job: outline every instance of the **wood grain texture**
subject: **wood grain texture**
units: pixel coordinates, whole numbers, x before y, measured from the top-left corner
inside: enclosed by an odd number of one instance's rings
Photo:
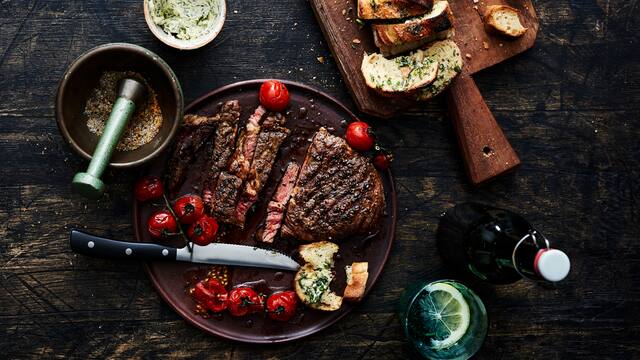
[[[455,34],[452,38],[460,48],[464,61],[463,73],[472,74],[492,66],[531,48],[534,44],[539,26],[535,10],[530,0],[518,1],[495,0],[475,2],[471,0],[449,0],[454,19]],[[321,29],[336,61],[346,84],[359,110],[368,114],[385,118],[396,116],[402,113],[418,111],[424,105],[408,99],[386,98],[367,86],[360,69],[364,53],[380,52],[374,43],[372,34],[369,26],[360,27],[355,21],[357,17],[357,0],[310,0],[313,9]],[[519,10],[523,24],[528,30],[521,38],[511,39],[489,34],[485,31],[482,19],[486,5],[507,4]]]
[[[472,78],[465,73],[455,79],[447,93],[447,101],[450,117],[458,139],[458,143],[464,160],[467,173],[472,184],[477,186],[485,183],[514,169],[520,165],[520,160],[484,101],[480,92]]]
[[[355,359],[406,359],[412,357],[394,312],[396,302],[406,284],[417,281],[457,277],[438,257],[434,236],[439,214],[457,202],[474,200],[508,208],[523,214],[571,257],[573,270],[566,282],[547,290],[525,281],[505,288],[466,281],[484,300],[490,316],[489,335],[477,359],[636,359],[640,357],[640,249],[637,242],[640,231],[640,52],[640,8],[636,0],[535,1],[541,26],[534,49],[474,75],[474,79],[523,162],[519,170],[476,190],[469,186],[442,98],[424,105],[420,112],[401,116],[392,122],[366,117],[375,127],[382,143],[394,153],[399,205],[398,228],[392,254],[378,282],[357,309],[335,325],[311,337],[281,346],[249,346],[211,337],[188,325],[158,298],[139,263],[96,260],[75,255],[68,249],[67,228],[76,227],[115,238],[133,238],[130,207],[132,185],[138,172],[109,170],[103,180],[110,185],[106,196],[95,204],[70,193],[70,179],[87,164],[64,144],[53,119],[53,98],[59,80],[70,61],[91,47],[114,40],[140,44],[159,54],[173,67],[182,84],[187,102],[214,88],[243,79],[274,77],[299,81],[323,89],[354,109],[353,103],[308,2],[293,0],[269,1],[228,1],[229,17],[218,39],[199,51],[181,52],[164,47],[145,27],[141,0],[26,1],[0,1],[0,154],[0,352],[3,358],[80,358]]]

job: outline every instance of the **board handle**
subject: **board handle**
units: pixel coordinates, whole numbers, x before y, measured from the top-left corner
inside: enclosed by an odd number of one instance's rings
[[[520,164],[520,160],[487,106],[479,90],[474,81],[469,75],[463,74],[456,79],[449,88],[447,98],[448,108],[457,136],[460,149],[464,159],[467,172],[472,184],[476,186],[487,182],[516,168]]]

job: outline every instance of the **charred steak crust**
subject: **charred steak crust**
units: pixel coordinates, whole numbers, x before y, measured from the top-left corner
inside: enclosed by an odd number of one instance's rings
[[[246,126],[240,135],[236,144],[235,150],[229,161],[228,169],[219,172],[219,176],[215,184],[210,192],[205,194],[205,200],[209,205],[213,214],[223,223],[237,224],[235,212],[241,190],[242,184],[248,175],[260,130],[260,124],[266,109],[259,105],[254,112],[249,118]]]
[[[227,119],[239,116],[239,104],[237,100],[233,100],[225,103],[219,113],[213,116],[206,116],[190,114],[185,115],[183,121],[183,125],[173,149],[174,149],[168,163],[169,175],[167,190],[172,195],[180,186],[184,180],[186,170],[195,157],[196,154],[212,135],[218,124],[222,121],[227,121]]]
[[[217,180],[215,191],[211,194],[214,200],[212,210],[221,222],[229,223],[235,213],[236,203],[238,196],[239,190],[242,184],[242,179],[226,172],[221,172]]]
[[[274,195],[268,205],[267,210],[267,215],[262,233],[260,234],[259,239],[263,242],[272,243],[277,233],[281,228],[285,207],[290,198],[293,189],[297,179],[300,168],[298,164],[291,162],[288,165]]]
[[[288,206],[282,231],[283,236],[292,237],[305,241],[337,240],[353,235],[371,233],[379,222],[385,205],[382,179],[368,159],[351,149],[344,139],[330,134],[322,127],[315,135],[307,152]]]
[[[237,206],[233,224],[243,227],[245,223],[247,214],[249,210],[257,200],[259,194],[267,181],[278,153],[280,147],[291,131],[285,127],[286,118],[279,112],[274,114],[269,114],[262,124],[262,130],[258,136],[253,157],[244,188]]]
[[[214,142],[213,151],[210,161],[211,170],[216,170],[216,172],[227,167],[229,161],[234,150],[234,144],[235,142],[240,114],[240,107],[237,101],[228,102],[223,105],[221,115],[221,122],[216,131]]]
[[[213,146],[210,149],[209,159],[207,165],[207,172],[203,180],[202,193],[202,197],[208,208],[210,208],[218,177],[222,169],[226,168],[234,151],[240,113],[240,106],[238,101],[224,103],[221,114],[225,114],[216,130]]]

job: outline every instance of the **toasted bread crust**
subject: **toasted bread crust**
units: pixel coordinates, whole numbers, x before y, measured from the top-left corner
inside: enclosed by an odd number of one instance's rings
[[[385,56],[397,54],[401,52],[410,50],[433,40],[445,38],[449,36],[449,32],[453,27],[453,15],[447,1],[437,1],[434,5],[432,10],[429,14],[400,23],[392,24],[376,24],[372,25],[372,29],[374,36],[374,41],[376,45]]]
[[[521,24],[520,17],[520,12],[516,9],[507,5],[489,5],[486,10],[483,19],[488,30],[499,34],[515,38],[524,35],[528,29]],[[498,17],[501,13],[505,13],[515,17],[518,20],[512,24],[507,24],[501,21]]]
[[[358,17],[364,20],[400,19],[404,18],[417,16],[425,14],[430,11],[433,1],[434,0],[425,0],[423,6],[408,0],[358,0]]]
[[[343,295],[344,300],[354,302],[360,301],[364,295],[368,278],[368,262],[354,262],[351,266],[349,279]]]

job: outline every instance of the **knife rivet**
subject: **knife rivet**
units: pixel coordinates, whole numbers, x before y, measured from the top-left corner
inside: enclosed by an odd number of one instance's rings
[[[87,244],[88,248],[94,248],[95,245],[93,241],[89,241]]]
[[[125,250],[125,254],[127,255],[131,255],[132,253],[132,249],[128,248]]]
[[[164,249],[163,248],[162,253],[163,256],[167,256],[169,253],[170,252],[166,249]]]

